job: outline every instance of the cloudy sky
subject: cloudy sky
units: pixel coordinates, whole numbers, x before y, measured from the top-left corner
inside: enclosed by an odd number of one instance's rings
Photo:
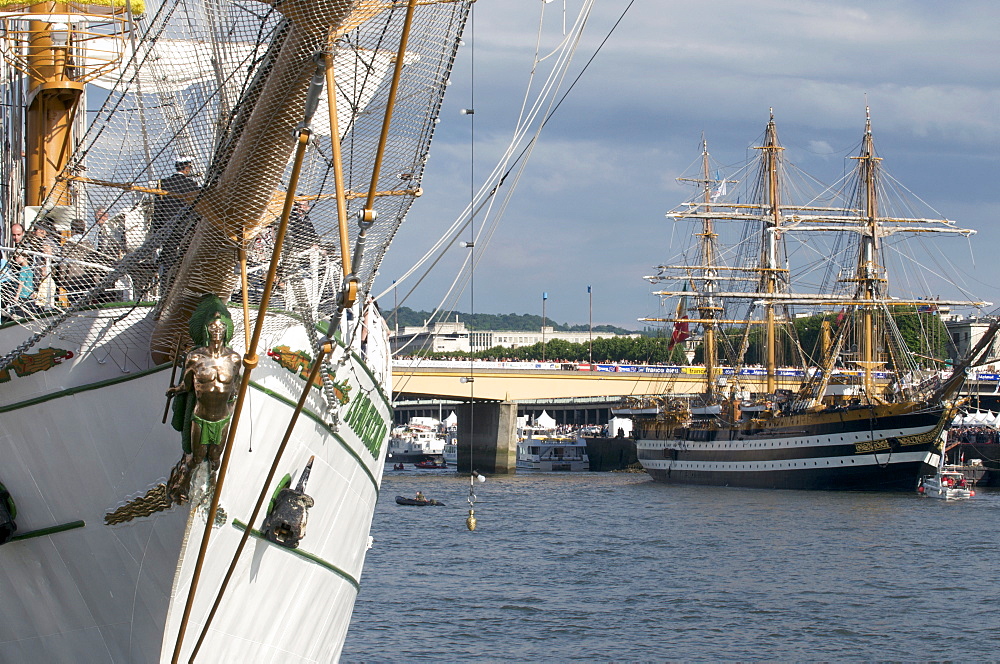
[[[758,145],[772,107],[786,160],[826,183],[836,180],[850,167],[864,128],[866,102],[870,107],[876,145],[886,170],[940,214],[979,231],[972,242],[956,238],[944,241],[966,271],[961,279],[977,296],[1000,304],[1000,185],[1000,79],[998,73],[1000,5],[993,0],[715,0],[708,2],[597,0],[567,79],[575,78],[625,11],[621,21],[545,129],[492,239],[475,247],[481,256],[470,287],[447,302],[450,309],[491,313],[542,313],[542,293],[547,291],[546,315],[559,322],[588,323],[588,285],[593,286],[593,321],[640,329],[638,318],[657,314],[659,302],[643,277],[666,258],[669,223],[663,214],[692,194],[690,188],[675,181],[698,159],[702,133],[716,163],[737,166]],[[454,73],[423,184],[426,193],[416,204],[382,266],[375,290],[388,289],[433,243],[470,201],[472,182],[487,175],[511,136],[532,65],[542,0],[479,0]],[[432,309],[443,299],[468,250],[455,245],[404,302],[413,309]],[[563,0],[545,3],[544,52],[561,39]],[[582,2],[566,0],[569,24]],[[400,301],[413,285],[413,278],[394,295]],[[394,297],[391,291],[381,301],[388,309]],[[475,106],[473,117],[460,111]]]

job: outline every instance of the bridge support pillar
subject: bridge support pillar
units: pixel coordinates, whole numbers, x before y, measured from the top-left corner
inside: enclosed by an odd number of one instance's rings
[[[517,446],[517,404],[510,402],[486,402],[460,405],[456,410],[457,419],[458,453],[458,471],[466,473],[474,469],[486,474],[514,474],[516,470]]]

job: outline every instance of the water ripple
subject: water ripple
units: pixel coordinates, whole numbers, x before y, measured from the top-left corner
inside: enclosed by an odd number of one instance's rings
[[[765,491],[660,485],[639,474],[536,474],[494,478],[476,487],[478,531],[466,531],[468,479],[447,473],[387,473],[372,528],[375,544],[368,556],[352,624],[342,657],[345,662],[433,662],[864,661],[967,661],[993,657],[1000,632],[999,592],[994,584],[995,510],[1000,506],[1000,493],[983,490],[975,501],[956,505],[907,495]],[[420,508],[396,506],[394,495],[413,495],[417,490],[445,502],[448,507]]]

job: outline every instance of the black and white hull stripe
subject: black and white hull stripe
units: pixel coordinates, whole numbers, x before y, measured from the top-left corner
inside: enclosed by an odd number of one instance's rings
[[[664,439],[640,438],[637,442],[638,457],[644,468],[654,479],[665,482],[767,488],[866,490],[913,490],[921,474],[932,472],[942,425],[941,414],[935,413],[912,414],[824,426],[810,426],[809,431],[779,428],[748,435],[746,429],[717,429],[706,435],[706,430],[680,429],[678,437]]]

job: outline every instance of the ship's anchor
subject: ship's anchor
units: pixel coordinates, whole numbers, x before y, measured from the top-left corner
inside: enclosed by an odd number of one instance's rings
[[[468,500],[470,505],[469,514],[466,520],[466,525],[469,531],[473,531],[476,529],[477,521],[475,515],[474,506],[477,499],[474,489],[476,480],[482,483],[486,481],[486,478],[477,471],[473,470],[470,476],[470,486]]]
[[[261,531],[265,538],[287,548],[297,548],[300,541],[304,538],[309,508],[315,504],[313,498],[305,493],[305,489],[315,456],[311,456],[301,474],[297,487],[293,489],[288,486],[280,486],[273,499],[271,507],[264,520]]]

